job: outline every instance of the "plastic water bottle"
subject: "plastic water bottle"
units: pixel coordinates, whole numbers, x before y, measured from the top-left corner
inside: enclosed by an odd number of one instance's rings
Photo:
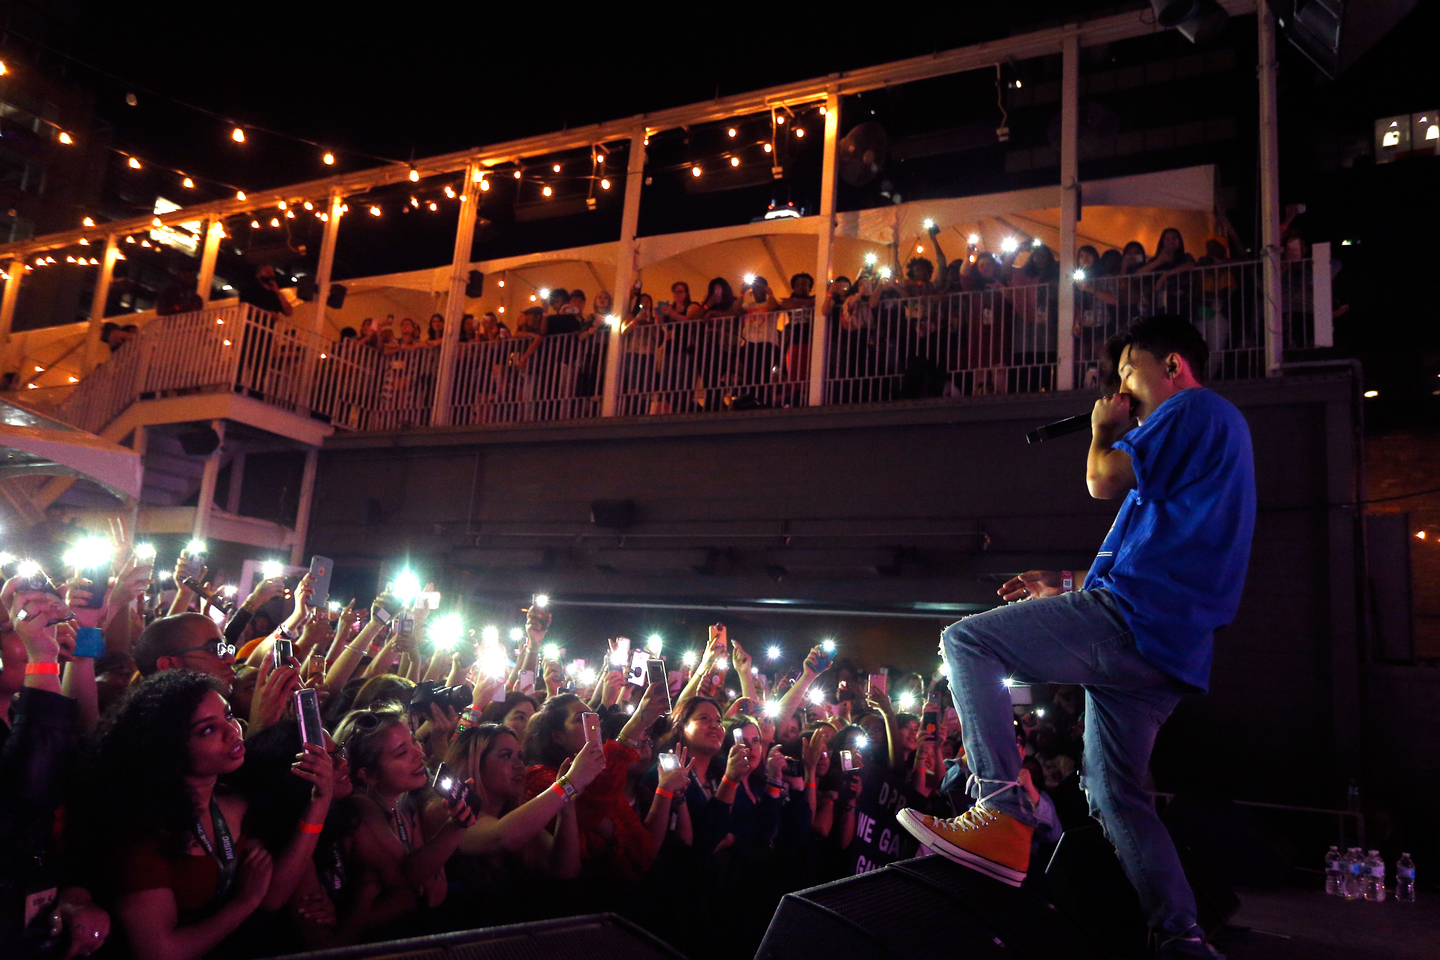
[[[1344,862],[1345,875],[1343,885],[1343,895],[1346,900],[1357,900],[1363,896],[1361,868],[1365,860],[1359,847],[1352,847],[1347,850]]]
[[[1339,896],[1343,895],[1343,882],[1342,857],[1336,845],[1331,845],[1325,856],[1325,888],[1326,894]]]
[[[1363,891],[1364,899],[1374,902],[1383,902],[1386,898],[1386,866],[1378,850],[1370,850],[1364,866],[1363,883]]]
[[[1395,899],[1404,902],[1415,902],[1416,897],[1415,888],[1415,867],[1409,853],[1402,853],[1396,867],[1396,878]]]

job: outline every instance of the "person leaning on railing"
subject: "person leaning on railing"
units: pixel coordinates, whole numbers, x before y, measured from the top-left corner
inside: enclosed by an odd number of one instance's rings
[[[264,263],[256,269],[254,280],[240,284],[239,299],[241,303],[249,304],[266,311],[288,317],[292,315],[293,309],[290,303],[280,292],[274,267]]]

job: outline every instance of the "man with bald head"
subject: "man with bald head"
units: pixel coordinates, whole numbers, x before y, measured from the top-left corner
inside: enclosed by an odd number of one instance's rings
[[[201,614],[187,612],[154,620],[141,634],[135,644],[133,653],[137,668],[143,677],[168,669],[189,669],[208,674],[220,682],[228,697],[234,682],[235,647],[224,640],[218,626],[209,618]]]

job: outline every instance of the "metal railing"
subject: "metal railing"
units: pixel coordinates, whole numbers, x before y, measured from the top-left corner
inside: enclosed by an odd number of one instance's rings
[[[683,321],[631,325],[621,336],[617,415],[636,415],[754,409],[805,405],[807,396],[810,333],[814,311],[802,309]]]
[[[871,403],[907,399],[1043,392],[1055,389],[1057,327],[1056,284],[1042,284],[908,298],[852,297],[828,326],[824,397],[829,404]]]
[[[1137,320],[1159,314],[1185,315],[1204,335],[1211,351],[1207,374],[1210,381],[1245,379],[1266,375],[1263,261],[1249,261],[1186,269],[1170,273],[1147,273],[1080,281],[1076,283],[1074,385],[1081,390],[1098,386],[1105,358],[1105,342]],[[1316,340],[1312,261],[1283,263],[1281,270],[1282,349],[1293,350],[1313,346]]]
[[[597,333],[582,332],[541,337],[519,336],[499,340],[462,343],[458,347],[449,422],[456,425],[583,419],[600,416],[607,337],[603,329]]]
[[[428,345],[386,353],[355,340],[334,341],[255,307],[235,303],[153,320],[79,384],[55,410],[60,419],[98,433],[138,399],[189,393],[230,391],[352,430],[385,431],[432,425],[441,349]],[[1058,384],[1058,283],[1048,283],[914,297],[853,297],[827,319],[822,402],[839,405],[1051,391]],[[618,416],[640,416],[802,406],[808,403],[813,310],[801,309],[667,323],[636,323],[618,337],[615,407]],[[1211,346],[1210,381],[1265,376],[1263,263],[1255,261],[1076,282],[1073,367],[1075,389],[1094,389],[1102,375],[1106,340],[1145,316],[1175,312],[1193,321]],[[601,416],[609,335],[593,332],[460,343],[444,423],[458,425],[587,419]],[[1281,350],[1296,350],[1328,340],[1329,313],[1315,308],[1329,293],[1312,260],[1282,264],[1280,280]]]

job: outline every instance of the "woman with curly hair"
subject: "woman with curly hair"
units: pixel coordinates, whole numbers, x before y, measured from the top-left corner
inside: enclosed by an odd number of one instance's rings
[[[220,778],[233,773],[244,763],[246,747],[238,724],[213,677],[187,670],[169,670],[154,674],[132,690],[100,733],[89,780],[106,788],[83,796],[77,805],[80,829],[98,848],[111,850],[109,884],[114,913],[137,955],[175,960],[204,957],[230,938],[259,907],[273,912],[287,902],[314,852],[316,837],[328,811],[332,789],[330,761],[321,748],[307,745],[291,770],[312,784],[311,794],[279,855],[274,861],[261,843],[252,843],[242,828],[248,808],[244,798],[217,784]]]

